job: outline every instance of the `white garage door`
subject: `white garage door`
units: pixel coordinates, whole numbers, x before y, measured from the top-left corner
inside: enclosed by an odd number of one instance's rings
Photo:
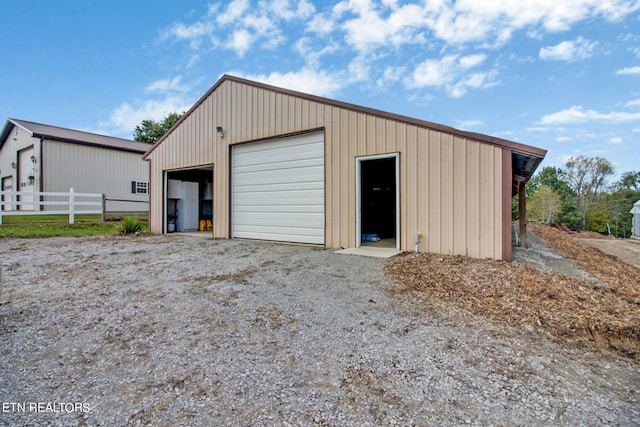
[[[232,151],[232,237],[317,244],[324,244],[324,132],[315,132],[308,134],[234,146]]]

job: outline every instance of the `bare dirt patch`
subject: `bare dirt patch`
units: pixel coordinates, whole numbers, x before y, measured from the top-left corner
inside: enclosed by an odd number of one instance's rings
[[[579,235],[574,237],[580,242],[584,244],[595,248],[605,253],[613,256],[628,264],[640,269],[640,240],[636,239],[603,239],[583,238]]]
[[[576,241],[564,232],[549,227],[532,224],[533,231],[547,241],[550,246],[563,253],[597,280],[583,279],[541,271],[531,266],[510,264],[501,261],[473,259],[459,256],[446,256],[430,254],[411,254],[400,257],[389,263],[386,270],[403,288],[424,299],[500,320],[510,324],[546,332],[570,342],[611,352],[621,357],[638,362],[640,355],[640,296],[638,288],[640,281],[640,271],[616,258]]]

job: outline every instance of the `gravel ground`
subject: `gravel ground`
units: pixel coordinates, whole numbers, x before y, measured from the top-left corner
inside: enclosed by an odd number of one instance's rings
[[[110,237],[0,240],[3,285],[0,310],[1,425],[101,425],[105,426],[316,425],[636,425],[640,424],[640,375],[637,365],[565,346],[532,330],[511,328],[486,318],[449,313],[441,306],[423,303],[397,292],[382,272],[386,260],[345,255],[310,247],[232,240],[213,240],[200,237],[171,235],[132,238]]]

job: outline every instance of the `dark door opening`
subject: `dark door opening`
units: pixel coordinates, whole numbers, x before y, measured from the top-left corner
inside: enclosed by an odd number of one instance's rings
[[[201,231],[213,231],[213,199],[212,189],[213,167],[201,167],[199,168],[171,171],[167,171],[166,208],[166,232]]]
[[[362,160],[360,172],[361,216],[361,222],[362,244],[367,244],[370,235],[376,235],[383,241],[392,242],[395,248],[396,230],[396,157],[389,157],[380,159]]]

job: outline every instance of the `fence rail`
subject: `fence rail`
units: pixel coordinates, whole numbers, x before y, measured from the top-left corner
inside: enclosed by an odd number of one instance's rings
[[[75,214],[101,214],[104,221],[105,213],[105,198],[104,194],[92,193],[75,193],[72,187],[69,192],[33,192],[11,191],[0,191],[0,225],[2,225],[2,216],[21,215],[38,215],[69,214],[69,224],[74,224],[75,220]],[[66,209],[46,210],[41,209],[45,206],[55,206],[66,207]],[[51,197],[60,197],[66,199],[60,200],[42,200]],[[28,206],[33,208],[27,209],[20,209]],[[78,199],[90,199],[88,200],[76,200]],[[81,205],[83,209],[78,209]]]

